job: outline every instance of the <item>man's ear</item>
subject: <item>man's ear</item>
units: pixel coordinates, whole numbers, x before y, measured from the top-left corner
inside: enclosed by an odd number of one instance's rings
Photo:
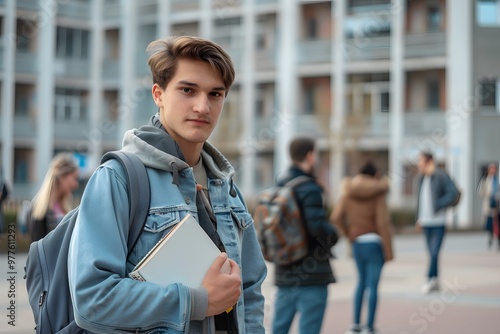
[[[159,107],[161,107],[162,101],[163,90],[156,82],[152,87],[152,96],[154,100],[156,105]]]

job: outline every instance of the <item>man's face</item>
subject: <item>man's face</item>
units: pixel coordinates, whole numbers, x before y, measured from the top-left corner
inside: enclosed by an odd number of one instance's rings
[[[152,93],[155,101],[160,110],[160,122],[167,131],[179,145],[185,149],[201,147],[211,134],[217,123],[224,104],[226,90],[221,76],[206,62],[187,59],[180,59],[177,64],[176,72],[169,82],[164,90],[156,84],[153,86]]]
[[[426,172],[426,168],[428,163],[428,161],[425,156],[421,155],[420,155],[417,163],[418,169],[420,173],[424,173]]]

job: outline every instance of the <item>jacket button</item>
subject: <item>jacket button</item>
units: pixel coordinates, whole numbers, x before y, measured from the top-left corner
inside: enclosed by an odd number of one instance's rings
[[[191,203],[191,199],[189,197],[185,197],[185,202],[186,204],[190,204]]]

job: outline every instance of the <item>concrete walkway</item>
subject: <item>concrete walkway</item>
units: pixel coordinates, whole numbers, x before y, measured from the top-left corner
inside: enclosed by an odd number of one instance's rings
[[[376,319],[376,326],[382,334],[455,334],[500,334],[500,251],[486,249],[486,235],[482,233],[448,233],[445,239],[440,260],[441,292],[423,296],[419,291],[424,281],[427,265],[423,236],[419,234],[397,236],[394,243],[395,259],[384,267],[379,290],[379,301]],[[332,262],[339,282],[329,286],[329,301],[321,334],[343,334],[352,323],[353,304],[352,300],[357,277],[353,260],[349,258],[346,245],[343,240],[336,248],[338,259]],[[273,297],[275,290],[273,286],[266,286],[267,303],[266,322],[269,329],[273,310]],[[295,329],[289,333],[299,333]]]
[[[469,232],[467,233],[448,233],[444,242],[441,260],[441,292],[424,296],[420,292],[427,264],[423,238],[421,234],[396,236],[394,246],[396,259],[384,267],[379,293],[379,304],[376,321],[376,325],[383,334],[495,334],[500,333],[500,250],[487,250],[485,233]],[[33,333],[34,323],[26,292],[23,267],[26,259],[26,254],[16,254],[14,268],[9,268],[7,254],[1,254],[0,262],[0,333]],[[329,302],[323,325],[322,334],[342,334],[350,326],[352,319],[352,297],[356,281],[356,274],[353,260],[347,256],[349,252],[343,239],[335,248],[338,258],[332,262],[339,282],[329,286]],[[269,264],[269,275],[263,288],[266,299],[266,313],[265,324],[269,329],[273,313],[273,304],[275,289],[272,283],[273,273],[273,266]],[[9,303],[15,303],[15,317],[9,318]],[[14,320],[15,327],[8,323]],[[294,328],[290,333],[297,333]]]

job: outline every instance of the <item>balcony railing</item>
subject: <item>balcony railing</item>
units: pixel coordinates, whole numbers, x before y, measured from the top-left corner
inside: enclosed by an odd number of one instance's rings
[[[56,76],[60,77],[79,78],[89,78],[90,68],[88,60],[72,59],[58,58],[55,62],[54,67]]]
[[[58,15],[67,17],[71,18],[82,19],[89,19],[91,15],[91,3],[85,3],[70,1],[68,2],[63,2],[59,3],[57,11]]]
[[[276,50],[274,49],[260,49],[262,50],[257,50],[255,54],[255,65],[257,69],[262,70],[266,70],[275,68],[276,64]]]
[[[87,120],[72,121],[54,120],[54,137],[59,140],[82,141],[88,141],[89,145],[92,144],[93,138],[89,138],[90,134],[88,122]]]
[[[39,1],[27,0],[17,0],[16,2],[17,8],[27,9],[31,10],[35,10],[35,11],[39,9]]]
[[[408,112],[404,114],[404,133],[406,137],[418,136],[425,135],[432,135],[438,133],[441,135],[446,133],[446,113],[441,111],[416,111],[414,112]]]
[[[327,63],[331,61],[332,44],[332,40],[311,40],[300,42],[298,48],[298,64],[323,63]]]
[[[27,116],[15,116],[13,121],[14,125],[13,134],[16,139],[35,139],[36,135],[36,121],[34,118]]]
[[[346,39],[346,44],[344,48],[344,56],[348,59],[352,61],[369,60],[388,59],[390,56],[390,36],[378,36],[376,37],[362,37],[350,38]]]
[[[115,20],[119,19],[121,15],[120,6],[120,2],[116,0],[107,0],[104,5],[104,9],[103,13],[105,21],[106,20]]]
[[[141,0],[143,1],[137,3],[138,9],[138,16],[141,17],[149,15],[156,15],[158,10],[156,0]]]
[[[387,138],[389,135],[389,114],[387,113],[378,112],[371,115],[346,115],[345,120],[345,126],[343,127],[344,135],[350,138]]]
[[[17,74],[18,73],[33,74],[37,73],[38,69],[38,59],[36,54],[32,53],[18,51],[16,54],[15,65]]]
[[[259,5],[274,4],[278,3],[278,0],[256,0],[256,4]]]
[[[407,34],[405,37],[405,58],[421,57],[442,56],[446,55],[446,37],[444,32],[431,32],[433,33],[411,34]]]
[[[103,78],[109,80],[118,80],[119,78],[119,60],[117,59],[104,59],[103,63],[102,74]]]
[[[200,5],[200,1],[198,0],[173,0],[171,3],[171,8],[172,12],[183,11],[193,11],[198,10]]]

